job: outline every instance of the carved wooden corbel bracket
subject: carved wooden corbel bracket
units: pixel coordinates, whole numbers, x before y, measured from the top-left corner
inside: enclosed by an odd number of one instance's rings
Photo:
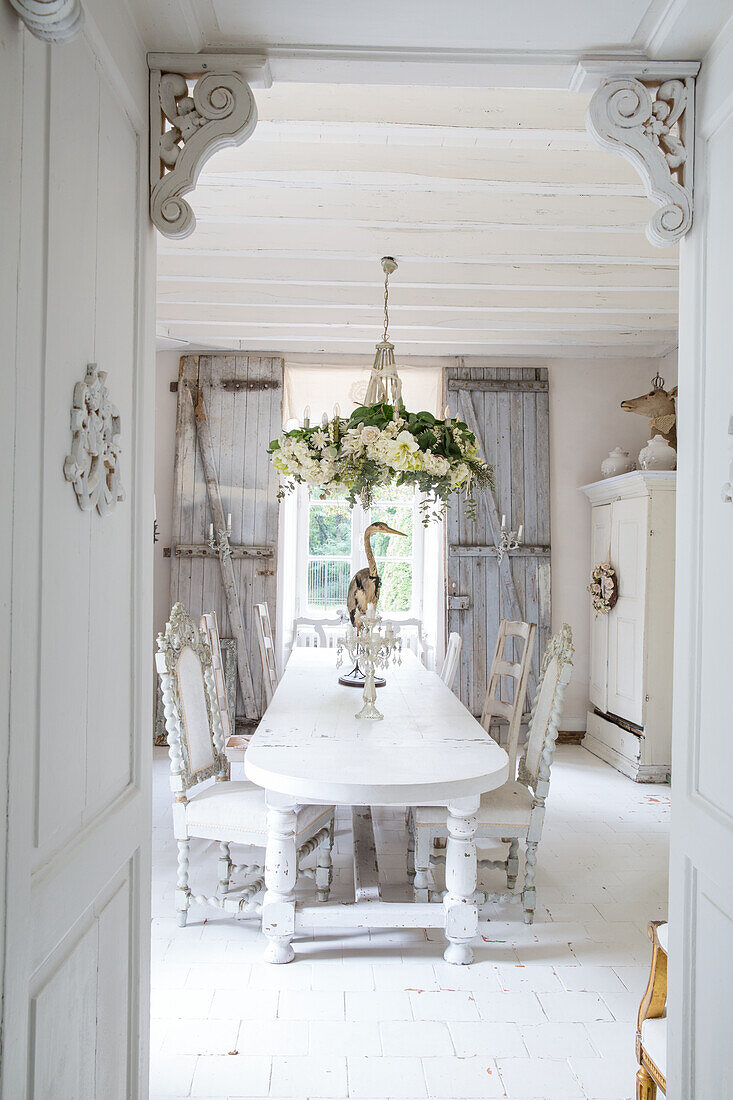
[[[83,11],[80,0],[9,0],[12,6],[32,34],[40,40],[54,44],[70,41],[79,31],[83,22]]]
[[[686,234],[692,224],[693,210],[694,100],[695,76],[699,67],[696,63],[649,63],[637,66],[637,75],[628,73],[629,62],[624,73],[607,76],[596,90],[589,104],[586,122],[589,131],[601,147],[620,154],[633,164],[643,181],[647,195],[661,206],[646,226],[646,235],[652,244],[663,247],[675,244]]]
[[[182,197],[194,189],[203,164],[221,147],[240,145],[252,135],[257,121],[256,105],[251,88],[240,71],[213,70],[199,55],[171,63],[171,69],[151,68],[150,87],[151,146],[150,155],[151,185],[150,213],[152,221],[163,235],[172,238],[186,238],[195,229],[195,216],[190,204]]]

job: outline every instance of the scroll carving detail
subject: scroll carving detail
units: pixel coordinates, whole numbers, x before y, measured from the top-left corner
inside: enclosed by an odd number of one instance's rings
[[[158,168],[159,176],[151,191],[151,219],[162,234],[172,238],[186,238],[195,229],[195,216],[190,204],[182,197],[194,188],[203,164],[218,148],[242,144],[253,132],[257,119],[256,105],[250,86],[238,73],[209,72],[199,78],[191,92],[186,77],[179,73],[153,73],[151,77],[151,98],[155,115],[156,101],[161,113],[161,133],[151,134],[153,167]]]
[[[73,484],[80,509],[90,512],[95,506],[101,516],[108,515],[118,502],[125,499],[125,492],[121,484],[119,464],[121,450],[120,439],[120,416],[116,407],[110,402],[105,382],[107,375],[93,364],[88,364],[85,379],[75,385],[71,416],[72,448],[64,463],[64,477]]]
[[[694,96],[694,78],[670,79],[650,84],[629,76],[604,80],[589,103],[587,121],[588,129],[602,147],[621,154],[633,163],[643,180],[648,196],[661,205],[646,227],[647,238],[656,246],[673,245],[684,236],[692,223],[692,177]]]
[[[54,44],[66,42],[74,38],[82,27],[84,15],[80,0],[27,0],[9,0],[12,6],[33,35],[40,40]]]

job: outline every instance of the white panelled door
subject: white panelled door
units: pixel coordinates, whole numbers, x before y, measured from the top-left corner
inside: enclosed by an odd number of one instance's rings
[[[733,281],[733,209],[729,191],[733,172],[733,40],[725,32],[703,65],[698,83],[695,167],[695,221],[681,248],[680,346],[677,507],[674,733],[673,737],[668,1026],[668,1100],[731,1100],[733,1089],[730,1000],[733,983],[733,572],[733,504],[724,500],[721,488],[731,480],[730,422],[733,415],[733,370],[731,366],[731,285]]]
[[[14,507],[3,511],[13,551],[2,559],[11,599],[1,618],[10,625],[10,688],[0,758],[8,763],[7,846],[3,939],[2,1100],[129,1100],[147,1095],[152,592],[153,356],[150,308],[153,241],[147,215],[147,82],[142,48],[126,7],[88,2],[85,29],[71,42],[52,47],[33,38],[7,4],[0,4],[0,83],[12,140],[2,171],[13,179],[3,192],[10,214],[0,266],[17,268],[3,283],[3,298],[10,294],[17,345],[3,362],[5,402],[15,421],[0,437],[0,453]],[[121,420],[121,475],[126,497],[107,515],[81,510],[62,469],[70,444],[73,391],[91,361],[108,373],[107,386]]]
[[[608,683],[607,668],[608,637],[609,629],[607,615],[596,615],[591,606],[591,620],[590,675],[589,692],[591,704],[602,712],[607,712]],[[610,559],[611,523],[611,504],[591,508],[591,569],[598,564]]]
[[[620,715],[639,726],[643,725],[643,687],[644,633],[646,570],[646,533],[648,497],[618,500],[612,503],[612,521],[611,560],[618,576],[619,592],[614,614],[608,618],[608,686],[607,709],[610,713]]]

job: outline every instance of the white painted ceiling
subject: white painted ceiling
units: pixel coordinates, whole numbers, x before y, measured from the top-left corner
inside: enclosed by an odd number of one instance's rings
[[[622,355],[659,356],[677,344],[677,253],[649,245],[643,229],[655,208],[629,163],[596,147],[584,128],[588,95],[567,90],[581,55],[698,59],[732,7],[729,0],[618,0],[613,4],[575,0],[533,0],[514,5],[487,0],[454,0],[452,4],[281,0],[132,0],[147,45],[154,50],[245,50],[266,56],[274,84],[255,91],[260,121],[252,138],[240,148],[220,151],[207,163],[191,201],[199,221],[193,235],[180,243],[159,238],[158,331],[162,347],[226,348],[337,355],[371,352],[380,332],[382,303],[380,257],[391,253],[400,263],[392,284],[392,337],[402,355],[504,354],[603,357]]]

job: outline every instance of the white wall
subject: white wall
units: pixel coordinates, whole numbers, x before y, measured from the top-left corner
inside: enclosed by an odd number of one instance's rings
[[[550,431],[553,629],[558,629],[565,620],[573,626],[576,646],[576,660],[573,678],[566,697],[564,729],[585,729],[588,694],[589,603],[586,588],[590,566],[590,509],[587,499],[577,490],[580,485],[600,478],[600,462],[614,446],[621,445],[635,457],[647,438],[647,419],[621,410],[620,401],[643,393],[659,367],[669,387],[676,383],[676,354],[664,360],[632,359],[586,361],[574,359],[519,360],[501,359],[504,366],[548,366],[550,385]],[[155,556],[155,630],[162,630],[169,608],[170,564],[161,551],[170,544],[176,398],[170,391],[170,382],[177,377],[180,352],[159,352],[157,358],[156,399],[156,497],[160,537]],[[406,360],[405,373],[413,366],[452,366],[456,360],[447,358]],[[371,364],[369,357],[344,356],[343,364],[362,366],[365,372]],[[286,360],[310,365],[324,361],[320,357],[300,355]]]
[[[3,395],[0,438],[2,478],[2,654],[0,760],[9,767],[2,798],[7,798],[7,834],[1,1094],[4,1100],[126,1099],[146,1094],[150,806],[150,677],[152,469],[152,234],[147,217],[147,78],[145,55],[125,5],[86,0],[84,29],[71,43],[51,47],[30,36],[7,3],[0,4],[0,93],[4,107],[2,217],[0,268]],[[70,410],[75,385],[92,361],[108,372],[109,393],[121,412],[124,501],[106,518],[80,509],[62,468],[71,443]]]

